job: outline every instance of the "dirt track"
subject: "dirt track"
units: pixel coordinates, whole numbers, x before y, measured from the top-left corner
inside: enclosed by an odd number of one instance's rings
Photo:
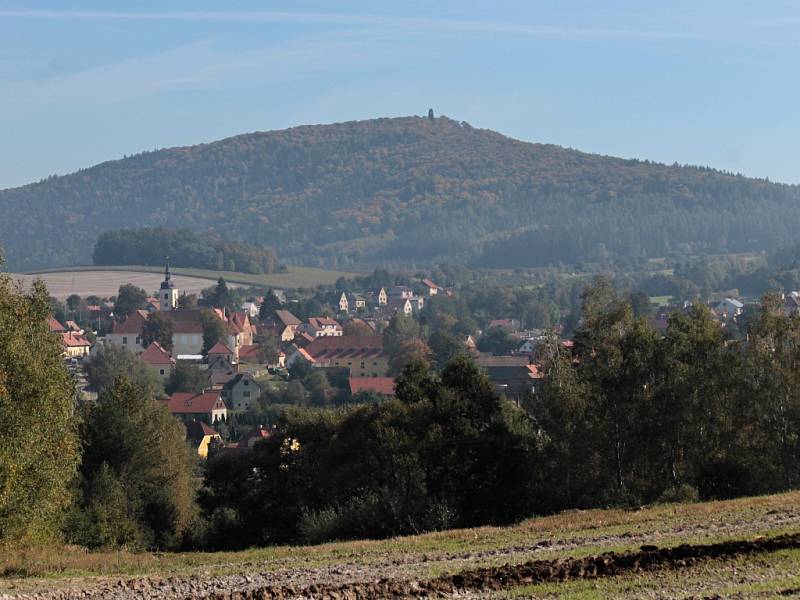
[[[335,600],[428,597],[445,597],[459,592],[472,591],[493,591],[531,584],[561,582],[574,579],[608,577],[654,569],[688,567],[701,560],[727,558],[771,552],[784,549],[800,547],[800,533],[778,537],[750,540],[741,540],[701,545],[682,545],[677,547],[660,549],[653,546],[643,546],[640,551],[617,554],[613,552],[581,558],[568,558],[549,561],[530,561],[524,564],[466,570],[453,575],[445,575],[420,582],[385,579],[375,582],[338,585],[315,585],[300,589],[287,586],[268,587],[242,592],[223,592],[202,596],[189,596],[187,600],[203,598],[210,600],[254,600],[308,598]]]

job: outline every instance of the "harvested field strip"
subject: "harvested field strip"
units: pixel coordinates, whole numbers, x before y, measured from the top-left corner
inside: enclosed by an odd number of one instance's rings
[[[299,589],[288,586],[267,587],[248,591],[216,593],[201,597],[210,600],[259,600],[310,597],[317,599],[338,599],[347,598],[368,599],[412,597],[440,597],[458,592],[479,591],[493,591],[527,585],[562,582],[578,579],[592,579],[617,576],[657,569],[671,569],[689,567],[699,561],[711,559],[728,559],[789,549],[800,548],[800,533],[753,540],[738,540],[709,544],[692,545],[686,544],[670,548],[658,548],[654,546],[644,546],[637,552],[616,553],[612,552],[580,558],[529,561],[524,564],[472,569],[419,582],[384,579],[374,582],[333,585],[318,584]]]

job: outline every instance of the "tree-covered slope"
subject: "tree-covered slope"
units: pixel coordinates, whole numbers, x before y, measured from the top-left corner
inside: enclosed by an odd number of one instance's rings
[[[659,256],[672,253],[748,251],[775,247],[791,240],[800,225],[800,189],[699,168],[670,166],[587,154],[555,146],[525,143],[445,118],[408,117],[300,127],[279,131],[242,135],[207,144],[144,153],[18,188],[0,191],[0,239],[11,269],[27,269],[89,262],[96,237],[105,230],[128,227],[159,226],[214,232],[225,239],[257,243],[276,248],[283,261],[341,267],[354,262],[417,261],[452,258],[496,266],[521,266],[594,259],[599,256]]]

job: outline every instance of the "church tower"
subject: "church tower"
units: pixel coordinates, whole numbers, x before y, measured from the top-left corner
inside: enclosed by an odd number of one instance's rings
[[[174,282],[171,281],[171,275],[169,265],[169,259],[167,258],[165,270],[165,278],[160,287],[159,296],[161,310],[173,310],[177,308],[179,292],[176,288]]]

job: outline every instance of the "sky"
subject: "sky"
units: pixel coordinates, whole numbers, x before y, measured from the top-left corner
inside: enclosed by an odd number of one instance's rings
[[[147,150],[206,142],[245,132],[389,116],[441,114],[526,141],[551,143],[607,155],[702,165],[788,183],[800,183],[800,3],[796,0],[621,1],[617,0],[500,0],[304,1],[147,2],[0,1],[0,190]]]

